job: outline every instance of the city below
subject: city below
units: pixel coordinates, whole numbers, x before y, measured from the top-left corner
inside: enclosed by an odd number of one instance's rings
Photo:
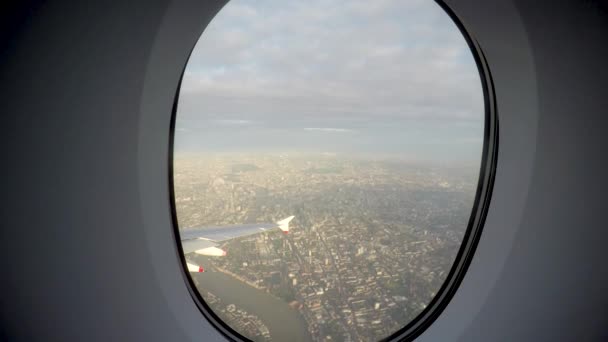
[[[273,222],[293,214],[289,235],[277,230],[232,240],[219,247],[228,252],[225,257],[194,257],[210,271],[193,276],[201,295],[215,314],[240,334],[254,341],[275,341],[282,328],[280,322],[268,322],[270,315],[261,312],[274,310],[268,303],[284,303],[284,318],[292,314],[308,333],[304,340],[323,341],[367,341],[383,339],[397,332],[424,310],[438,291],[449,273],[467,228],[477,186],[479,164],[439,165],[390,159],[344,156],[328,153],[239,154],[233,153],[213,154],[177,153],[174,162],[174,186],[177,217],[180,228]],[[233,286],[246,286],[260,295],[259,305],[231,302],[221,294],[228,286],[211,283],[238,282]]]

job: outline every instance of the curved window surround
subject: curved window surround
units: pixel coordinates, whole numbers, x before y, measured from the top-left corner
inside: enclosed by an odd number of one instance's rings
[[[496,118],[493,112],[491,84],[479,49],[450,18],[450,11],[429,1],[405,3],[394,1],[370,4],[362,2],[258,3],[235,0],[227,4],[205,31],[194,50],[185,71],[174,118],[173,203],[186,263],[202,312],[230,338],[260,340],[327,340],[413,338],[432,322],[453,294],[472,256],[489,199],[496,152]]]

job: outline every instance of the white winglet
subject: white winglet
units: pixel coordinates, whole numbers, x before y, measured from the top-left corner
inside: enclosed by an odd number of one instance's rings
[[[289,222],[295,217],[292,215],[280,221],[276,222],[281,230],[285,233],[287,234],[289,230]]]
[[[200,255],[211,256],[225,256],[227,255],[226,251],[223,250],[214,246],[210,247],[204,248],[202,249],[196,250],[193,252]]]
[[[204,271],[203,267],[198,265],[187,262],[187,267],[189,272],[191,273],[195,273],[204,272]]]

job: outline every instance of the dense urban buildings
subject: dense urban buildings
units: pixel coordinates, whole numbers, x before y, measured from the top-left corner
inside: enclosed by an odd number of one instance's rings
[[[478,180],[478,164],[444,165],[383,158],[345,156],[328,153],[319,154],[293,153],[242,154],[232,153],[181,153],[174,160],[174,185],[177,216],[180,228],[270,222],[295,214],[289,235],[278,230],[233,240],[220,247],[228,252],[226,257],[198,257],[208,272],[193,276],[202,295],[212,310],[236,331],[255,341],[271,340],[283,328],[270,318],[264,321],[265,311],[274,310],[263,303],[266,297],[279,298],[290,313],[299,317],[309,335],[303,340],[324,341],[353,341],[382,339],[401,329],[425,308],[440,288],[454,261],[468,224]],[[229,285],[217,285],[218,281],[244,284],[261,297],[258,302],[245,309],[239,306],[238,298],[223,298],[221,293]],[[215,273],[224,278],[211,280]]]

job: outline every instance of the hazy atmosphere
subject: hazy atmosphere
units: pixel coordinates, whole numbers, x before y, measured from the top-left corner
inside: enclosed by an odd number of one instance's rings
[[[377,341],[394,334],[425,310],[447,277],[466,232],[476,192],[483,139],[483,97],[477,68],[465,40],[447,14],[433,0],[355,1],[263,1],[233,0],[224,7],[204,32],[187,65],[179,97],[175,136],[174,185],[176,212],[188,269],[201,295],[214,313],[234,330],[253,341]]]
[[[205,30],[188,63],[181,88],[176,126],[176,151],[251,152],[284,152],[295,151],[397,156],[404,159],[442,161],[479,161],[483,134],[483,97],[476,65],[461,33],[442,9],[431,0],[385,1],[256,1],[241,0],[229,2]]]

